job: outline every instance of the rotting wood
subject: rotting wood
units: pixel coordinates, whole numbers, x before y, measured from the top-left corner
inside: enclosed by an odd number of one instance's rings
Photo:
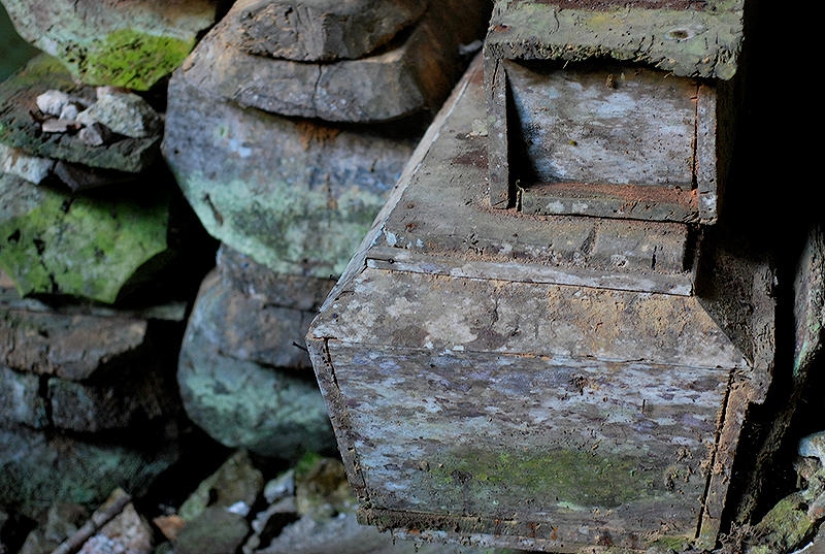
[[[489,121],[500,128],[490,135],[490,203],[495,207],[525,206],[529,212],[711,223],[716,222],[731,155],[732,126],[736,123],[733,88],[727,83],[736,79],[744,28],[744,0],[695,3],[663,2],[626,3],[584,0],[575,2],[513,0],[496,2],[485,45]],[[657,186],[672,190],[657,202],[628,202],[625,197],[639,194],[631,190],[617,196],[599,188],[610,185]],[[671,191],[684,191],[675,197]]]
[[[83,544],[104,526],[122,512],[127,505],[132,501],[131,496],[121,489],[117,489],[111,495],[104,506],[97,510],[87,522],[70,537],[60,544],[51,554],[73,554],[82,548]]]
[[[413,160],[369,236],[311,326],[307,342],[332,418],[349,476],[360,496],[362,520],[396,532],[542,551],[569,552],[609,545],[642,552],[652,546],[709,544],[716,541],[727,498],[732,462],[749,404],[760,397],[774,353],[774,342],[753,343],[764,338],[753,317],[770,326],[776,305],[764,285],[771,276],[750,261],[722,264],[716,289],[747,283],[742,297],[701,299],[696,293],[694,260],[717,247],[713,240],[696,242],[684,224],[558,216],[530,217],[513,209],[493,210],[487,200],[485,138],[489,138],[481,65],[478,58]],[[725,252],[708,256],[712,260],[736,257]],[[730,307],[733,320],[720,326]]]

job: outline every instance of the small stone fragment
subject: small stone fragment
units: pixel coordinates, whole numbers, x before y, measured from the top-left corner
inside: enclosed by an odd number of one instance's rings
[[[5,173],[16,176],[27,181],[35,184],[39,184],[47,178],[51,173],[55,166],[55,161],[50,159],[31,156],[19,149],[13,148],[0,144],[0,173]]]
[[[817,458],[824,467],[825,465],[825,431],[815,433],[803,438],[799,443],[798,452],[800,456],[807,457]]]
[[[171,541],[175,540],[179,532],[184,528],[186,524],[185,520],[178,515],[175,514],[167,516],[161,516],[155,517],[152,521],[157,528],[159,529],[165,538]]]
[[[60,116],[64,109],[70,102],[69,94],[56,90],[51,89],[41,94],[36,97],[36,103],[39,109],[42,113],[56,117]]]
[[[194,520],[188,523],[178,534],[175,546],[175,554],[226,554],[232,552],[236,552],[243,543],[249,533],[249,524],[242,516],[232,513],[221,507],[210,507]]]
[[[825,518],[825,491],[816,498],[809,505],[807,513],[809,518],[813,521],[819,521]]]
[[[97,87],[98,100],[77,116],[77,120],[89,126],[99,123],[104,125],[113,132],[133,138],[144,138],[159,134],[161,130],[161,121],[159,116],[149,104],[138,95],[108,87]]]
[[[58,116],[59,119],[76,120],[78,115],[80,111],[76,105],[69,103],[62,109]]]
[[[48,119],[41,124],[41,128],[44,133],[71,133],[76,132],[84,126],[76,120],[67,120],[54,118],[56,119]]]
[[[110,142],[112,133],[105,125],[97,122],[94,122],[83,127],[78,134],[79,138],[86,144],[92,147],[102,146]]]
[[[196,519],[209,507],[216,507],[226,511],[231,507],[239,503],[249,506],[253,505],[263,489],[263,477],[261,472],[255,468],[246,450],[239,450],[233,455],[214,473],[202,482],[198,488],[183,504],[179,510],[179,514],[184,521],[190,522]]]

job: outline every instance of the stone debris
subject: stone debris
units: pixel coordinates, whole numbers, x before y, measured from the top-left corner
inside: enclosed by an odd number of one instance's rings
[[[519,554],[515,551],[476,548],[403,539],[375,528],[359,525],[356,520],[357,503],[346,479],[340,459],[308,453],[292,468],[274,471],[253,461],[245,450],[233,451],[215,472],[202,481],[180,506],[164,506],[165,514],[151,519],[137,509],[152,511],[151,502],[130,497],[117,489],[91,517],[83,508],[74,504],[55,504],[49,509],[48,524],[28,534],[21,554],[142,554],[170,552],[177,554],[315,554],[323,553],[354,554]],[[233,507],[239,504],[249,507],[242,513]],[[270,475],[265,485],[262,476],[264,471]]]
[[[92,109],[93,118],[82,114],[99,103],[96,87],[77,84],[66,69],[56,59],[41,55],[31,60],[29,64],[0,84],[0,144],[19,150],[29,156],[79,164],[94,168],[102,168],[138,174],[151,169],[157,163],[162,132],[159,115],[140,97],[131,93],[103,94],[103,108]],[[118,131],[96,129],[104,141],[96,146],[90,146],[88,136],[85,143],[78,132],[93,122],[115,127]],[[65,119],[70,104],[79,110],[75,117],[85,120]],[[121,133],[144,134],[136,139]],[[138,121],[128,122],[128,116],[138,117]],[[46,111],[34,109],[39,103]],[[92,139],[91,143],[96,144],[99,139]]]
[[[91,147],[103,146],[109,142],[110,142],[112,135],[111,129],[100,123],[95,121],[85,123],[78,133],[78,136],[82,142]]]
[[[77,120],[87,125],[98,123],[103,125],[114,133],[133,138],[141,138],[157,136],[162,132],[161,118],[148,102],[136,94],[111,87],[97,87],[96,91],[97,97],[96,101],[77,115]]]
[[[84,109],[88,106],[88,102],[84,99],[78,97],[74,97],[64,92],[58,90],[50,89],[36,97],[36,104],[38,108],[43,114],[55,117],[61,119],[75,119],[76,115],[80,109]],[[75,117],[70,117],[74,111]]]

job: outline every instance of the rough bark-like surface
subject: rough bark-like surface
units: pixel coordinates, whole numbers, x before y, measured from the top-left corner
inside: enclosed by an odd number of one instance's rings
[[[163,150],[182,190],[206,229],[212,236],[277,273],[324,278],[339,274],[346,265],[398,177],[418,138],[417,132],[399,137],[380,129],[352,129],[327,125],[317,122],[292,120],[239,106],[206,93],[184,72],[177,72],[171,80]]]
[[[359,58],[369,54],[390,41],[401,31],[415,23],[427,7],[427,0],[351,0],[346,2],[321,0],[242,0],[233,6],[242,25],[238,48],[250,54],[297,61],[312,62]]]
[[[636,551],[713,547],[719,530],[735,451],[749,403],[759,400],[769,380],[775,347],[772,335],[776,308],[770,289],[771,272],[759,263],[745,263],[740,277],[748,286],[730,301],[742,301],[753,310],[734,308],[731,314],[745,330],[733,338],[717,319],[727,315],[722,302],[712,316],[694,292],[692,274],[686,287],[666,290],[658,270],[659,258],[673,272],[688,255],[701,256],[719,246],[707,241],[695,252],[684,235],[660,250],[640,228],[598,235],[600,228],[577,235],[542,235],[541,225],[570,230],[570,220],[529,218],[509,210],[482,211],[484,190],[472,193],[477,174],[486,172],[481,148],[472,141],[484,132],[484,117],[480,69],[475,65],[426,136],[377,222],[310,328],[308,345],[351,481],[362,502],[362,518],[385,528],[423,529],[423,536],[449,535],[465,542],[573,553],[608,546]],[[565,264],[524,248],[532,239],[545,248],[555,240],[574,250]],[[662,241],[681,225],[645,224]],[[595,263],[576,255],[585,244]]]
[[[2,0],[20,35],[45,52],[60,59],[78,80],[84,83],[121,86],[144,91],[175,69],[185,58],[195,44],[198,33],[214,23],[219,0],[185,0],[172,3],[156,0],[103,1],[93,0],[48,0],[44,1]]]
[[[700,3],[646,2],[631,6],[623,2],[579,1],[571,6],[559,1],[537,2],[525,0],[500,0],[496,4],[485,47],[492,58],[555,60],[565,62],[609,58],[619,61],[648,65],[682,76],[730,80],[736,73],[743,44],[744,0],[714,0]]]
[[[423,17],[408,34],[404,34],[399,43],[368,57],[325,64],[304,63],[249,55],[237,47],[244,28],[243,12],[237,5],[199,44],[182,68],[187,80],[202,89],[244,105],[283,115],[316,118],[328,121],[369,123],[393,120],[421,112],[434,112],[448,95],[453,84],[459,78],[464,65],[458,46],[481,38],[490,8],[485,2],[476,0],[471,2],[451,0],[432,3]]]
[[[392,209],[382,219],[384,226],[369,239],[375,247],[363,263],[429,273],[435,272],[459,276],[513,279],[522,278],[536,281],[600,286],[612,288],[689,294],[692,289],[692,275],[687,262],[688,233],[686,227],[674,223],[609,220],[565,216],[531,217],[513,210],[491,210],[486,184],[487,162],[486,142],[491,131],[487,129],[481,67],[476,65],[470,75],[470,85],[457,90],[466,99],[452,110],[440,133],[432,138],[432,146],[408,167],[424,163],[426,167],[410,178],[411,186],[397,190],[388,204]]]

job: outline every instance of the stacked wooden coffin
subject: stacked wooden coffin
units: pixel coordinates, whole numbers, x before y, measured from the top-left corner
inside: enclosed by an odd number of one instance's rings
[[[578,552],[613,546],[633,550],[715,546],[724,517],[733,463],[748,406],[763,401],[775,359],[773,274],[767,262],[738,250],[736,233],[724,230],[723,192],[732,157],[744,18],[743,1],[670,2],[542,1],[510,0],[497,2],[484,49],[425,137],[376,223],[310,329],[308,344],[352,485],[359,494],[364,522],[420,537],[552,552]]]

